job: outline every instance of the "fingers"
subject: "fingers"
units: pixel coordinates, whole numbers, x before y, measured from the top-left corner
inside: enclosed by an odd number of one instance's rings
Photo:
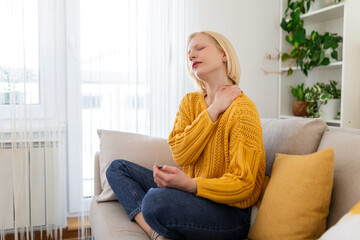
[[[163,165],[161,171],[169,173],[176,174],[179,170],[178,168],[166,165]]]
[[[234,85],[233,86],[227,87],[223,86],[225,87],[221,88],[221,91],[225,91],[223,92],[227,94],[226,95],[230,97],[231,102],[233,101],[242,94],[242,92],[240,88],[238,86]]]
[[[160,164],[160,166],[156,164],[153,168],[154,182],[159,186],[157,187],[161,187],[165,188],[168,187],[171,181],[171,177],[172,178],[168,171],[170,169],[170,171],[172,171],[170,168],[173,168],[165,165],[160,169],[158,168],[162,166]]]
[[[218,89],[218,91],[225,91],[223,90],[230,91],[238,91],[239,93],[242,92],[240,88],[236,85],[230,85],[232,86],[228,85],[221,85]]]
[[[157,173],[154,172],[154,181],[157,185],[159,187],[167,187],[166,185],[167,181],[165,181],[161,175],[161,170],[156,170],[159,172]]]
[[[236,86],[237,87],[233,89],[234,99],[235,99],[240,96],[241,96],[242,92],[240,88]]]
[[[169,183],[166,181],[158,177],[156,177],[155,179],[154,177],[154,182],[156,183],[158,187],[162,188],[166,188],[169,187]]]
[[[196,186],[196,182],[194,181],[183,172],[179,169],[175,167],[163,165],[161,169],[158,168],[162,166],[160,165],[154,165],[154,181],[157,185],[158,187],[163,188],[172,188],[179,189],[185,191],[192,192],[190,193],[195,193],[197,188]]]

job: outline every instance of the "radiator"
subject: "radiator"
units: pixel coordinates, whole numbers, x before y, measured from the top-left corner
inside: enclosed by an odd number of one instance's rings
[[[0,230],[12,230],[12,229],[47,226],[51,225],[60,226],[62,221],[61,213],[62,209],[61,184],[61,169],[58,152],[59,154],[58,146],[52,142],[38,142],[31,144],[33,147],[26,147],[24,143],[16,143],[17,147],[12,146],[12,143],[1,143],[0,158]]]

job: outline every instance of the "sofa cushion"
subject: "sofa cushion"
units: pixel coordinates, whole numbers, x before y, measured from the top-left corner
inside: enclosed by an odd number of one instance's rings
[[[141,228],[137,223],[130,221],[128,216],[125,210],[120,203],[116,201],[106,202],[97,202],[97,196],[95,196],[91,203],[90,212],[90,221],[92,233],[95,239],[106,240],[126,240],[130,239],[139,240],[147,240],[149,239],[147,235]]]
[[[296,118],[294,119],[263,119],[261,120],[263,132],[264,146],[266,154],[266,175],[270,176],[272,167],[275,159],[275,154],[278,153],[298,155],[309,154],[315,152],[317,149],[324,132],[328,130],[326,123],[320,119],[316,119]]]
[[[100,178],[102,191],[97,200],[98,202],[114,200],[117,199],[106,179],[106,171],[111,162],[117,159],[122,159],[130,161],[152,170],[152,168],[155,162],[165,165],[177,166],[173,160],[171,151],[166,139],[147,136],[138,134],[107,130],[98,130],[98,134],[100,138],[100,161],[99,165],[100,169]]]
[[[334,152],[333,148],[329,148],[322,151],[307,155],[295,155],[277,154],[271,177],[262,200],[257,217],[254,224],[250,230],[249,239],[265,239],[269,240],[286,239],[317,239],[323,234],[326,228],[326,219],[328,215],[333,182],[334,160]]]
[[[325,149],[330,146],[334,148],[335,152],[334,175],[334,183],[329,216],[328,219],[328,227],[333,226],[354,204],[360,200],[360,134],[356,134],[345,131],[338,131],[330,131],[325,133],[320,143],[319,150]],[[360,131],[354,131],[355,133]]]
[[[360,201],[348,212],[348,213],[339,220],[337,224],[333,226],[323,234],[319,240],[331,240],[348,239],[352,239],[356,240],[360,239]]]

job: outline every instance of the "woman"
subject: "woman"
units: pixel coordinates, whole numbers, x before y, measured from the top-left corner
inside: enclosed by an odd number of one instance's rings
[[[187,93],[180,104],[173,129],[168,140],[175,161],[183,170],[169,166],[160,166],[155,164],[152,171],[123,160],[115,160],[107,170],[107,178],[117,197],[127,211],[131,219],[136,221],[152,239],[165,239],[161,236],[173,239],[237,239],[246,238],[249,230],[251,206],[258,200],[265,175],[265,156],[260,119],[255,105],[237,86],[240,79],[240,67],[234,49],[225,37],[215,32],[205,31],[191,34],[187,43],[187,52],[188,72],[199,88],[199,92]]]

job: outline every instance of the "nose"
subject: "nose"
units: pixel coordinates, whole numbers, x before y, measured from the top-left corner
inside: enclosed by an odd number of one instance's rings
[[[197,57],[195,53],[191,52],[190,52],[189,56],[189,60],[192,61],[195,59],[197,58],[195,57]]]

